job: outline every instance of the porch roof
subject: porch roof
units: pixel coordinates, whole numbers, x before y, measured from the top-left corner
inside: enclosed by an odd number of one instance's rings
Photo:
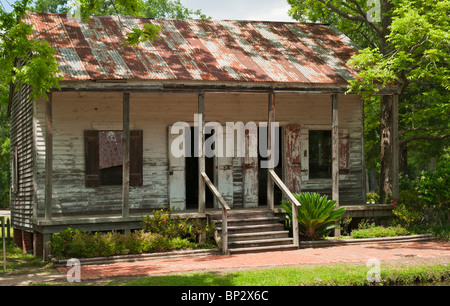
[[[65,81],[95,81],[140,80],[220,83],[229,82],[261,83],[279,85],[280,83],[291,84],[344,86],[356,76],[356,72],[346,65],[347,60],[358,51],[348,38],[329,25],[281,22],[186,20],[125,17],[109,16],[92,16],[89,22],[81,23],[64,15],[29,12],[25,21],[33,25],[37,38],[47,40],[56,50],[56,56]],[[155,39],[153,43],[141,43],[136,49],[122,44],[128,30],[124,26],[133,27],[137,25],[142,27],[146,23],[152,23],[162,28],[159,34],[161,38]]]

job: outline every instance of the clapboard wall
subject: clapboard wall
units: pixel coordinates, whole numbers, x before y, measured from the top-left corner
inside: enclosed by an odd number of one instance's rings
[[[25,84],[21,89],[13,92],[10,104],[10,147],[11,157],[10,161],[11,169],[11,188],[10,207],[13,227],[20,230],[31,231],[33,227],[31,220],[33,213],[34,179],[33,138],[33,103],[30,99],[31,87]]]
[[[102,186],[95,188],[85,188],[84,130],[122,130],[122,93],[54,92],[53,99],[53,215],[90,214],[121,212],[121,186]],[[130,188],[130,211],[150,211],[168,204],[168,127],[179,120],[192,124],[197,110],[197,94],[166,94],[130,93],[130,129],[143,130],[143,186]],[[341,205],[363,203],[363,128],[362,103],[359,96],[349,95],[339,95],[339,128],[348,131],[350,139],[349,154],[349,175],[340,184]],[[331,95],[320,95],[278,94],[276,98],[276,119],[281,125],[298,124],[305,131],[312,129],[331,128]],[[250,121],[259,122],[267,122],[267,94],[205,94],[205,120],[223,123],[241,121],[245,123]],[[37,189],[36,198],[38,216],[44,215],[45,176],[45,110],[43,100],[38,100],[34,113],[35,123],[34,127]],[[331,195],[331,179],[307,179],[302,182],[302,191],[315,191],[325,194]],[[233,201],[238,204],[242,193],[242,176],[239,169],[242,165],[241,161],[235,160],[233,189],[234,193]]]

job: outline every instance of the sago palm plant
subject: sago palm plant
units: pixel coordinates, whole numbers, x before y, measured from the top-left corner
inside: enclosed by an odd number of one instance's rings
[[[294,193],[294,197],[298,200],[301,205],[298,209],[297,221],[298,221],[300,234],[303,235],[306,240],[316,240],[323,236],[328,230],[337,228],[336,222],[340,219],[345,212],[345,208],[341,207],[336,209],[336,200],[328,200],[327,196],[320,196],[320,194],[314,193],[303,193],[299,195]],[[291,223],[292,221],[292,206],[291,202],[282,201],[281,208],[286,212],[286,216]]]

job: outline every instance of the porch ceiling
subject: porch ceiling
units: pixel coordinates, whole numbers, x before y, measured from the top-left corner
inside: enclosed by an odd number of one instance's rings
[[[56,50],[56,56],[65,81],[112,80],[137,80],[201,82],[236,82],[276,84],[344,85],[356,76],[355,71],[346,65],[347,60],[358,51],[349,39],[329,25],[279,22],[231,21],[209,21],[139,18],[108,16],[93,16],[88,23],[79,23],[74,20],[68,20],[66,15],[35,13],[29,11],[26,21],[34,26],[37,38],[47,40]],[[161,27],[160,38],[151,43],[142,43],[137,49],[122,45],[128,29],[122,26],[124,22],[130,27],[151,23]]]

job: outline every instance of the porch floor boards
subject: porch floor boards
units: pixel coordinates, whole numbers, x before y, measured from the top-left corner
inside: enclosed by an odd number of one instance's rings
[[[110,214],[88,215],[53,216],[51,220],[46,220],[42,218],[34,218],[34,224],[40,226],[64,225],[87,224],[92,224],[124,222],[136,222],[141,221],[146,215],[152,215],[152,211],[136,213],[132,213],[127,217],[123,218],[121,214]],[[388,204],[364,204],[362,205],[349,205],[341,206],[346,208],[346,214],[350,217],[367,217],[388,216],[392,216],[392,206]],[[197,209],[189,209],[182,211],[175,211],[174,214],[179,216],[182,218],[206,218],[206,214],[215,215],[213,214],[221,215],[221,210],[217,208],[206,208],[205,213],[199,213]],[[263,206],[259,207],[251,208],[232,208],[230,213],[239,212],[243,213],[268,210]],[[284,212],[279,206],[275,206],[273,212],[276,214],[280,214]]]

